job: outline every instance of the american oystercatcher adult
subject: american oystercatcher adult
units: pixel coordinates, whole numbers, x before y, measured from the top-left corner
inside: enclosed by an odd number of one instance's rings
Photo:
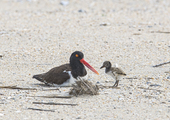
[[[42,74],[35,75],[32,77],[40,81],[45,83],[46,85],[53,86],[70,86],[75,83],[76,80],[80,78],[78,77],[82,77],[86,76],[87,72],[84,66],[84,65],[94,72],[94,73],[99,74],[93,67],[84,60],[84,55],[83,53],[79,51],[76,51],[72,53],[70,57],[70,64],[64,64],[60,66],[53,68],[47,72]]]
[[[105,66],[106,70],[105,68],[105,73],[113,77],[116,81],[114,85],[113,86],[113,87],[117,87],[120,79],[122,78],[120,77],[126,76],[125,72],[120,68],[117,67],[119,66],[113,67],[111,67],[112,65],[110,61],[105,61],[100,69],[104,68]]]

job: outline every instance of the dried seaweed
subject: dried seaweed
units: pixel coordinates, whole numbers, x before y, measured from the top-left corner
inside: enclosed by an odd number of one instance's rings
[[[98,91],[99,89],[97,85],[93,85],[90,81],[86,80],[80,80],[75,82],[77,83],[75,84],[74,84],[72,89],[70,90],[69,94],[72,95],[76,96],[85,94],[94,95],[98,95]]]

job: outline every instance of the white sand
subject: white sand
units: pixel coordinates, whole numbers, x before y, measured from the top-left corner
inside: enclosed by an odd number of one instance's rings
[[[29,90],[20,90],[0,89],[0,93],[5,94],[0,96],[0,119],[22,120],[26,119],[31,120],[42,120],[79,119],[95,120],[102,119],[108,120],[119,119],[123,120],[135,119],[144,120],[148,119],[157,120],[166,120],[170,119],[170,79],[166,79],[169,75],[164,72],[170,71],[170,64],[165,65],[154,69],[152,65],[170,61],[170,34],[162,33],[157,33],[157,31],[170,32],[170,0],[92,0],[70,0],[67,6],[61,5],[59,0],[0,0],[0,55],[4,55],[0,60],[0,86],[16,85],[22,87],[33,87],[38,89],[37,91]],[[85,60],[91,64],[100,74],[99,76],[88,70],[89,78],[95,83],[99,80],[101,84],[108,85],[113,85],[115,81],[104,73],[104,69],[99,69],[105,60],[110,60],[113,64],[117,63],[127,74],[124,80],[120,81],[119,85],[120,89],[106,89],[100,90],[100,95],[94,96],[82,96],[69,99],[29,97],[32,96],[58,94],[69,92],[69,88],[61,88],[62,93],[58,91],[44,91],[41,89],[50,89],[47,87],[38,86],[39,82],[31,77],[35,74],[45,72],[54,67],[69,62],[70,54],[76,50],[82,51],[85,56]],[[75,103],[79,106],[63,106],[35,105],[31,103],[36,101],[47,102]],[[32,107],[32,108],[51,109],[56,112],[35,111],[26,109]],[[145,90],[140,87],[152,89],[154,90]],[[134,77],[138,79],[125,79],[130,77]],[[108,24],[105,27],[100,25],[104,23]],[[156,83],[159,86],[151,86]],[[81,9],[84,12],[77,12]],[[112,81],[107,84],[106,81]]]

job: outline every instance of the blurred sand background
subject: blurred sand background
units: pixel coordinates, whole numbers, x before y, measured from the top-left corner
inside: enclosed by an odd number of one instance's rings
[[[170,64],[155,68],[151,66],[165,62],[170,61],[170,0],[78,0],[71,0],[67,1],[53,0],[0,0],[0,55],[3,55],[0,59],[0,86],[14,86],[35,88],[39,90],[22,90],[0,89],[0,119],[23,120],[52,120],[85,119],[89,120],[96,119],[111,120],[115,119],[120,120],[170,120],[170,74],[165,72],[170,72]],[[76,50],[82,51],[85,56],[85,60],[93,66],[101,75],[97,75],[87,69],[89,75],[89,79],[95,84],[97,82],[104,85],[113,85],[115,81],[104,73],[104,69],[99,69],[105,60],[111,61],[113,65],[116,63],[128,74],[119,84],[120,89],[101,89],[99,95],[95,96],[84,96],[74,97],[70,99],[51,98],[31,97],[41,95],[56,95],[66,94],[70,88],[60,88],[60,92],[56,90],[46,91],[43,90],[52,88],[39,85],[41,83],[36,80],[32,79],[32,75],[45,72],[54,67],[69,62],[70,54]],[[36,105],[31,103],[36,101],[43,102],[67,103],[78,104],[78,106],[50,105]],[[38,111],[30,110],[27,108],[37,108],[49,110],[53,110],[56,112],[44,111]]]

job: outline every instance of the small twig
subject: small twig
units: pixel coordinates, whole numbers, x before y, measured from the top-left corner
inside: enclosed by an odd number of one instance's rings
[[[151,33],[159,33],[170,34],[170,32],[162,31],[151,31]]]
[[[31,108],[27,108],[31,110],[32,110],[45,111],[51,112],[55,112],[55,110],[49,110],[43,109]]]
[[[141,33],[133,33],[133,35],[141,35]]]
[[[37,97],[50,98],[64,98],[68,99],[73,97],[71,96],[57,96],[53,95],[55,96],[29,96],[32,97]]]
[[[126,79],[139,79],[136,77],[125,77],[127,78],[123,78]]]
[[[42,89],[42,91],[50,91],[55,90],[59,90],[59,88],[55,88],[53,89]]]
[[[0,86],[0,88],[10,89],[14,89],[27,90],[38,90],[35,88],[23,88],[15,86]]]
[[[79,104],[74,104],[62,103],[55,103],[51,102],[47,103],[41,102],[33,102],[33,104],[39,104],[52,105],[66,105],[77,106]]]
[[[152,84],[148,86],[152,87],[161,87],[161,85],[155,84]]]
[[[168,62],[166,62],[159,64],[153,66],[153,67],[157,67],[167,64],[169,64],[170,62],[169,60]]]
[[[170,75],[170,71],[165,71],[165,73],[169,73]]]

